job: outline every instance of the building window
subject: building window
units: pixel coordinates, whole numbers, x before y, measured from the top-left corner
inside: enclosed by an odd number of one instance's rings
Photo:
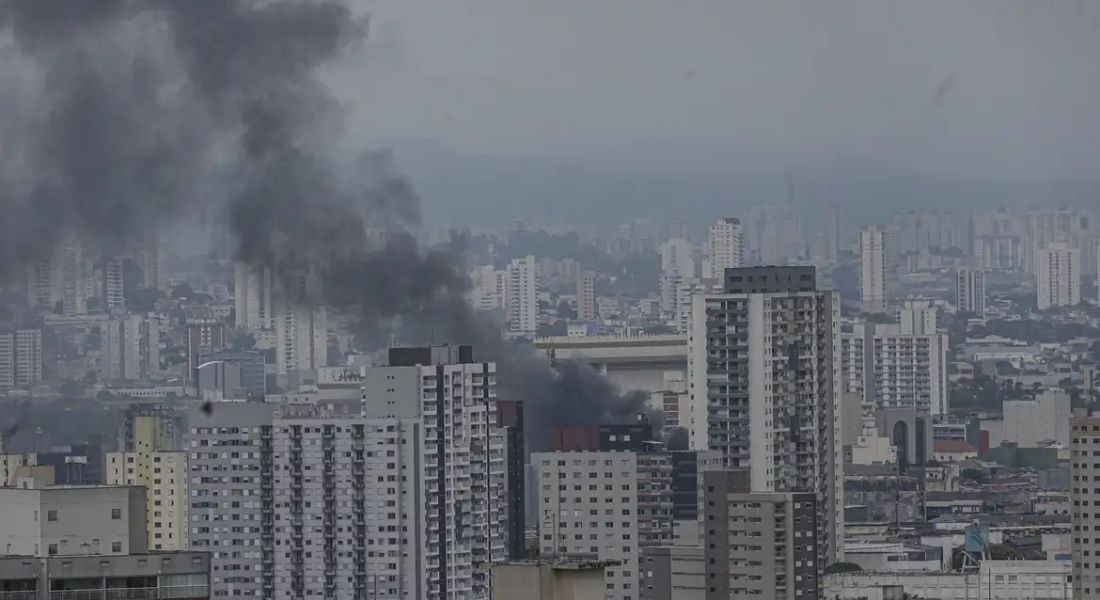
[[[47,520],[50,521],[57,521],[58,519],[58,515],[56,510],[48,510],[47,513]]]
[[[120,520],[121,518],[121,509],[119,508],[112,508],[111,511],[111,518],[114,520]]]
[[[122,547],[121,542],[115,541],[116,542],[112,542],[112,552],[120,552],[122,551]]]

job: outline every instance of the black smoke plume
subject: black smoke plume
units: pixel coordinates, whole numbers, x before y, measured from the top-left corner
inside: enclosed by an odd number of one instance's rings
[[[13,282],[29,261],[51,256],[63,231],[71,232],[98,251],[111,252],[200,212],[226,225],[235,243],[235,259],[286,274],[309,272],[320,282],[321,301],[338,311],[357,314],[364,332],[381,345],[396,331],[403,342],[443,341],[474,344],[480,357],[499,362],[501,396],[525,401],[533,447],[544,444],[547,424],[628,421],[645,408],[644,394],[621,394],[585,364],[563,363],[555,370],[531,346],[502,340],[498,326],[467,308],[469,283],[461,235],[442,247],[422,247],[415,238],[420,224],[420,200],[387,151],[364,152],[349,166],[331,154],[342,128],[341,109],[320,75],[326,64],[366,44],[366,21],[339,0],[0,0],[0,59],[11,84],[0,90],[0,276]]]

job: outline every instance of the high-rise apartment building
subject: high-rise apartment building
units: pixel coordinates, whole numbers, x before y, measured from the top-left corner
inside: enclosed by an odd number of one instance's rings
[[[1037,309],[1042,310],[1063,306],[1071,306],[1079,303],[1081,299],[1081,277],[1080,250],[1062,242],[1054,242],[1040,248],[1036,253],[1034,267],[1035,265],[1037,296]]]
[[[61,301],[63,285],[60,276],[60,270],[55,268],[55,258],[46,257],[34,260],[27,266],[27,281],[28,307],[35,311],[51,313],[55,310],[56,305]]]
[[[726,272],[724,293],[695,295],[689,337],[689,378],[691,382],[692,448],[719,451],[727,468],[749,468],[752,492],[808,492],[817,494],[821,513],[822,561],[835,562],[843,553],[842,443],[840,425],[839,299],[835,292],[817,290],[814,267],[734,268]]]
[[[107,453],[105,461],[107,483],[111,485],[141,486],[146,488],[146,529],[148,537],[147,547],[151,550],[161,551],[188,550],[188,479],[186,453],[178,450],[162,447],[161,443],[165,437],[160,430],[160,420],[155,415],[134,416],[132,424],[132,444],[123,451]]]
[[[725,269],[739,267],[743,265],[744,245],[744,235],[740,218],[727,217],[718,219],[715,223],[710,226],[707,242],[707,261],[703,276],[721,279],[724,275]]]
[[[672,535],[672,507],[671,464],[667,455],[628,450],[613,451],[569,451],[532,453],[531,461],[536,473],[535,483],[538,487],[538,520],[540,556],[563,560],[588,558],[618,563],[605,569],[605,599],[637,600],[641,597],[639,561],[642,547],[669,543]]]
[[[506,269],[506,286],[505,301],[509,327],[509,331],[516,335],[534,337],[538,327],[538,302],[539,282],[538,265],[534,256],[529,255],[523,258],[513,259]]]
[[[473,268],[470,272],[471,287],[468,300],[472,308],[479,310],[494,310],[503,308],[503,291],[501,283],[500,271],[494,269],[493,265],[483,265]]]
[[[235,306],[235,326],[254,330],[275,329],[274,286],[270,267],[259,267],[239,262],[235,266],[234,282]]]
[[[319,294],[314,286],[319,285],[312,275],[302,273],[287,276],[278,288],[275,302],[276,360],[277,371],[281,376],[300,369],[316,369],[328,365],[328,333],[326,308],[315,301]]]
[[[672,238],[661,244],[659,250],[662,274],[674,274],[689,278],[695,276],[696,265],[692,245],[688,240],[680,238]]]
[[[895,324],[855,323],[841,334],[841,370],[846,390],[861,395],[864,417],[873,417],[875,411],[886,408],[915,407],[920,414],[943,415],[948,414],[947,363],[948,340],[946,331],[938,330],[935,309],[924,301],[907,301],[899,314],[899,321]]]
[[[42,346],[41,329],[19,329],[11,332],[0,332],[0,388],[23,387],[30,387],[42,381]]]
[[[224,349],[226,345],[225,328],[223,323],[214,318],[193,318],[187,320],[187,359],[188,374],[193,384],[197,380],[198,368],[203,361],[203,356],[219,352]]]
[[[583,270],[577,280],[577,317],[581,320],[591,321],[597,319],[596,286],[596,275],[595,271],[589,270]]]
[[[678,286],[687,281],[694,280],[696,268],[692,245],[685,239],[675,238],[668,240],[659,247],[661,262],[661,272],[658,284],[662,311],[666,313],[674,313],[676,309]],[[703,266],[709,269],[709,261]]]
[[[124,275],[123,258],[119,256],[107,256],[103,258],[102,277],[102,287],[100,294],[103,309],[107,311],[123,308],[125,303],[124,296]]]
[[[1100,536],[1100,479],[1100,413],[1090,413],[1085,409],[1075,409],[1071,419],[1071,462],[1072,538],[1072,567],[1073,599],[1078,600],[1100,600]]]
[[[86,266],[83,245],[76,233],[70,233],[63,236],[59,257],[60,267],[60,279],[62,283],[62,314],[69,316],[87,314],[87,305]]]
[[[1089,220],[1086,214],[1074,209],[1059,209],[1051,211],[1036,211],[1025,214],[1023,220],[1023,247],[1024,269],[1029,272],[1038,273],[1041,267],[1042,259],[1040,251],[1052,244],[1064,244],[1072,248],[1081,248],[1083,236],[1088,230]]]
[[[985,281],[985,272],[980,269],[959,269],[956,273],[955,300],[955,307],[960,311],[973,314],[982,319],[985,315],[986,302]]]
[[[506,542],[509,560],[524,559],[527,555],[526,532],[526,512],[525,499],[527,463],[523,402],[514,400],[498,400],[497,405],[497,426],[503,429],[505,444],[505,457],[506,461],[505,478],[506,494],[509,499],[508,508]]]
[[[726,600],[736,598],[759,598],[765,600],[809,600],[821,597],[824,565],[818,537],[821,514],[817,495],[811,492],[751,492],[750,477],[745,471],[716,470],[704,472],[702,490],[705,572],[705,600]]]
[[[99,381],[148,380],[159,371],[160,328],[158,319],[140,315],[117,315],[101,324],[102,338],[100,352]]]
[[[192,548],[213,551],[213,597],[240,595],[289,599],[314,594],[337,598],[423,599],[488,598],[488,564],[507,559],[505,533],[509,527],[505,478],[505,434],[496,424],[495,364],[473,362],[470,347],[392,349],[389,366],[366,368],[360,414],[330,414],[310,405],[217,404],[211,414],[193,413],[186,445],[190,455]]]
[[[886,276],[885,229],[879,225],[869,225],[862,230],[860,236],[860,293],[861,311],[868,313],[881,313],[886,312],[887,295]]]

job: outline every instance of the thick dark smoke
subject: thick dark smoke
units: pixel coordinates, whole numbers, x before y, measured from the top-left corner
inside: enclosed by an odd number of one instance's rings
[[[236,259],[288,274],[313,273],[324,302],[336,310],[358,315],[366,335],[379,346],[395,331],[405,344],[441,341],[473,344],[482,358],[499,362],[501,395],[525,401],[533,447],[543,445],[547,424],[628,421],[644,409],[644,394],[622,394],[586,365],[564,362],[555,370],[529,345],[502,340],[498,326],[471,311],[465,301],[470,284],[460,235],[444,246],[424,248],[416,239],[421,217],[419,197],[386,151],[364,152],[348,165],[331,154],[342,129],[341,109],[319,74],[324,65],[365,42],[367,25],[339,0],[0,0],[0,60],[13,83],[0,90],[0,272],[12,282],[30,260],[50,257],[63,230],[73,232],[101,252],[113,252],[157,230],[201,212],[225,224],[235,243]]]

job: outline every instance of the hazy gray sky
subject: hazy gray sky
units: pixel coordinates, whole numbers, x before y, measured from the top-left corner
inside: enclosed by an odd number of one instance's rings
[[[708,168],[756,161],[776,167],[872,161],[933,173],[999,178],[1094,178],[1100,163],[1100,3],[1085,0],[941,1],[836,0],[827,2],[696,0],[360,0],[373,17],[368,61],[353,55],[339,74],[339,93],[352,110],[352,126],[375,140],[397,138],[429,139],[455,150],[496,155],[556,155],[599,164],[665,161],[672,165],[696,163]]]

